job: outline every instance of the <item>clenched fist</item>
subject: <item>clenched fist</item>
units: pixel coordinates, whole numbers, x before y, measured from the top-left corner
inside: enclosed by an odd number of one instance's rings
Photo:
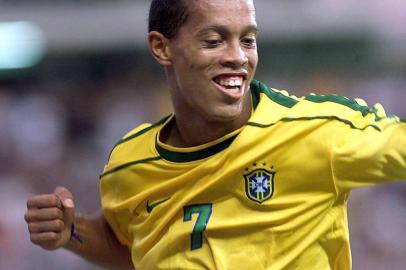
[[[27,210],[25,217],[30,235],[31,242],[47,250],[54,250],[64,246],[69,242],[71,235],[71,229],[75,215],[73,198],[70,191],[63,187],[57,187],[52,194],[38,195],[31,198],[27,201]]]

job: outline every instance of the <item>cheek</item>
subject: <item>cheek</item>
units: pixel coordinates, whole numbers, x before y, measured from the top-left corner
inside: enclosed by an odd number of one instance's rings
[[[205,71],[216,68],[218,64],[222,54],[218,52],[214,51],[210,51],[202,49],[196,49],[195,51],[191,52],[188,56],[189,61],[191,69],[201,71]]]
[[[258,54],[256,50],[248,54],[248,56],[249,62],[252,67],[256,68],[256,67],[258,63]]]
[[[205,69],[210,66],[210,59],[207,57],[200,55],[193,55],[189,60],[189,68],[192,72],[195,71],[200,71]]]
[[[176,53],[176,57],[173,62],[173,67],[176,75],[178,79],[178,83],[182,82],[182,84],[189,84],[193,81],[193,84],[197,84],[202,80],[206,80],[212,74],[215,69],[215,56],[211,54],[208,54],[197,49],[192,49],[186,50],[178,49],[174,52]]]
[[[179,68],[185,73],[189,73],[191,74],[195,72],[200,70],[202,65],[198,60],[197,56],[196,56],[192,54],[183,53],[180,59],[180,63],[178,63],[178,68]]]

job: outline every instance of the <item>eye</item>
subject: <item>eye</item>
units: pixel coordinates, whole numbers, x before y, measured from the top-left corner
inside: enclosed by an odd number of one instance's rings
[[[205,46],[209,48],[215,48],[222,44],[224,42],[220,39],[207,39],[209,40],[204,40]]]
[[[241,40],[241,41],[245,46],[253,48],[256,46],[256,38],[254,37],[246,37]]]

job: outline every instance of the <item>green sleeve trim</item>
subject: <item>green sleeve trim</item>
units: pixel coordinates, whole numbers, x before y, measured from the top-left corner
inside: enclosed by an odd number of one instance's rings
[[[252,87],[254,92],[263,92],[268,98],[277,103],[285,107],[291,108],[297,104],[298,100],[292,98],[281,93],[277,92],[273,90],[263,83],[256,80],[253,80],[251,84],[251,88]]]
[[[161,125],[167,121],[167,119],[173,114],[169,114],[171,115],[166,116],[157,122],[146,128],[145,128],[138,132],[132,135],[122,139],[118,142],[116,143],[115,147],[119,145],[135,138],[143,134],[144,134],[150,130],[160,125]]]
[[[342,96],[328,95],[324,96],[314,95],[309,95],[305,97],[305,100],[317,103],[331,102],[335,103],[340,104],[347,107],[352,109],[352,110],[361,112],[364,117],[371,113],[375,114],[375,115],[378,120],[381,118],[377,116],[377,110],[374,108],[369,108],[368,106],[360,105],[357,101]]]
[[[281,119],[277,122],[269,124],[263,124],[252,122],[248,122],[247,125],[261,128],[265,128],[270,127],[278,123],[279,122],[285,122],[300,121],[321,120],[334,120],[339,121],[348,125],[352,128],[354,129],[361,130],[365,130],[369,127],[371,127],[375,129],[380,132],[382,132],[382,129],[376,125],[371,124],[366,126],[362,128],[360,128],[354,125],[351,121],[337,117],[338,116],[318,116],[316,117],[309,117],[289,118],[283,118]]]
[[[152,129],[160,125],[161,125],[167,121],[167,119],[173,115],[171,114],[167,116],[166,116],[157,122],[148,127],[141,130],[132,135],[122,139],[116,143],[110,152],[108,158],[109,161],[112,154],[112,153],[116,147],[137,137],[146,133]]]
[[[229,138],[224,141],[210,147],[196,151],[192,152],[177,152],[166,149],[161,146],[156,142],[156,148],[160,156],[166,160],[173,162],[179,163],[183,163],[195,161],[204,159],[220,152],[229,147],[234,140],[238,135],[238,134],[234,136]]]
[[[106,176],[119,171],[127,168],[131,166],[137,165],[139,164],[148,163],[152,161],[156,161],[162,159],[161,157],[157,156],[158,157],[153,157],[145,159],[129,162],[119,166],[113,169],[107,171],[100,175],[100,179],[101,179]]]

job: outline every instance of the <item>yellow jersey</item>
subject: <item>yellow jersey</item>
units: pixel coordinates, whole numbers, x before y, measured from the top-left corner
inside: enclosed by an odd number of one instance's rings
[[[248,122],[241,128],[213,142],[190,148],[177,148],[163,143],[158,139],[161,129],[173,119],[172,115],[155,124],[144,124],[127,134],[113,149],[100,181],[101,200],[105,217],[119,240],[130,249],[135,268],[143,270],[167,269],[294,270],[316,269],[321,270],[333,269],[342,270],[351,269],[351,261],[346,204],[350,189],[398,179],[406,179],[406,124],[394,116],[387,116],[380,105],[371,109],[359,100],[353,100],[338,96],[326,96],[310,95],[297,99],[286,92],[269,88],[261,82],[253,81],[251,85],[251,96],[254,110]]]

